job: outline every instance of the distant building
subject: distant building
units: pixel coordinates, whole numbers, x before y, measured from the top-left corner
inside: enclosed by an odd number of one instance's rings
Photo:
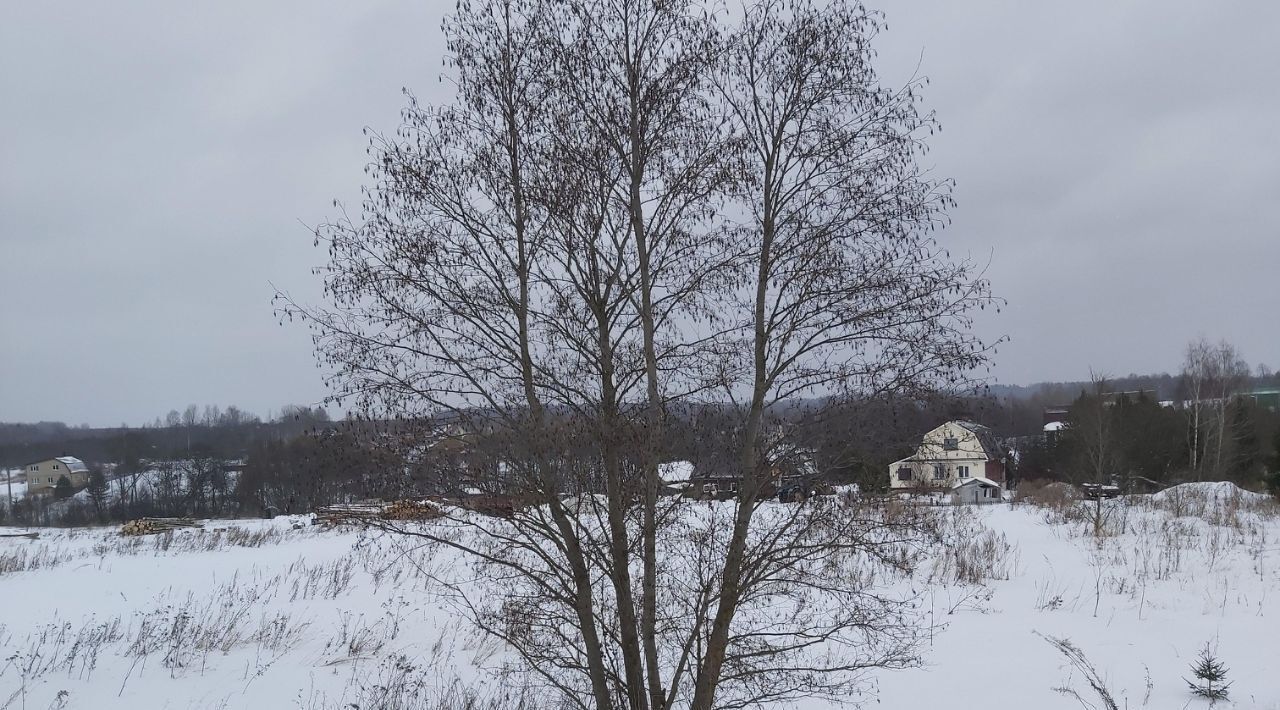
[[[1056,406],[1052,407],[1048,407],[1043,410],[1043,423],[1046,427],[1051,424],[1065,422],[1069,413],[1069,408],[1065,406]]]
[[[1064,421],[1053,421],[1045,424],[1043,428],[1044,441],[1049,444],[1053,444],[1057,442],[1063,430],[1067,428],[1068,424]]]
[[[1262,408],[1274,411],[1280,411],[1280,387],[1264,387],[1262,388],[1255,388],[1247,392],[1241,393],[1240,397],[1251,400],[1258,406]]]
[[[659,494],[665,496],[682,494],[690,490],[693,485],[691,481],[694,475],[694,464],[688,461],[680,460],[659,464],[659,476],[661,483]]]
[[[945,423],[925,434],[914,456],[892,463],[889,468],[890,486],[892,490],[950,490],[958,501],[965,502],[997,501],[1001,499],[1005,478],[1005,453],[988,427],[968,421],[957,420]]]
[[[764,428],[759,437],[764,449],[757,474],[765,477],[755,494],[759,499],[773,498],[782,490],[797,487],[808,489],[821,479],[816,452],[812,449],[796,444],[784,427],[776,425]],[[686,498],[727,500],[738,496],[743,486],[743,469],[739,452],[731,444],[701,448],[688,470],[688,485],[684,487]]]
[[[87,486],[89,477],[88,467],[79,458],[64,456],[30,463],[22,467],[27,479],[27,494],[31,496],[44,495],[51,495],[56,487],[59,478],[66,476],[74,490]]]

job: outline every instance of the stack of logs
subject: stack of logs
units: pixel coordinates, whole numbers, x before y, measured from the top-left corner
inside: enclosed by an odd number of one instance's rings
[[[202,526],[192,518],[142,518],[126,522],[122,527],[119,534],[129,536],[161,533],[183,528],[198,528]]]
[[[332,525],[341,524],[357,524],[373,520],[427,520],[440,517],[444,514],[437,505],[429,501],[404,499],[386,503],[380,501],[341,505],[323,506],[315,510],[315,523]]]
[[[404,499],[391,502],[382,512],[381,517],[388,520],[427,520],[441,517],[445,515],[437,505],[429,501]]]
[[[383,506],[380,502],[361,502],[363,503],[322,506],[315,509],[314,523],[331,525],[357,523],[370,519],[379,517]]]
[[[39,539],[39,533],[34,531],[30,532],[24,533],[0,533],[0,538],[18,538]]]

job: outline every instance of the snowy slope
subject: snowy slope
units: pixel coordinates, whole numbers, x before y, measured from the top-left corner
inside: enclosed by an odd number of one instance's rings
[[[504,650],[468,631],[429,587],[416,565],[449,566],[458,560],[414,558],[414,565],[396,564],[410,544],[405,540],[305,525],[303,519],[279,518],[273,521],[216,522],[168,537],[119,538],[114,528],[72,531],[44,530],[39,540],[0,538],[0,707],[127,708],[337,708],[348,702],[373,707],[380,688],[419,683],[445,688],[459,678],[470,684],[486,682],[483,670],[503,662]],[[1094,703],[1082,678],[1041,635],[1068,638],[1101,670],[1122,708],[1206,707],[1186,692],[1188,665],[1205,642],[1214,642],[1231,676],[1233,707],[1280,710],[1280,676],[1273,667],[1280,656],[1280,522],[1260,501],[1233,499],[1208,508],[1181,503],[1171,508],[1167,496],[1126,506],[1115,501],[1109,536],[1096,541],[1077,511],[1001,505],[978,509],[985,525],[1015,544],[1001,562],[1009,577],[975,585],[927,586],[926,599],[938,628],[924,652],[924,668],[875,674],[873,688],[881,707],[1005,710],[1016,708],[1077,709],[1081,704],[1053,688],[1070,686]],[[802,710],[824,710],[828,704],[809,701]]]
[[[1068,638],[1100,670],[1121,708],[1176,708],[1209,706],[1187,693],[1189,666],[1205,643],[1212,643],[1230,670],[1232,701],[1216,707],[1280,709],[1280,677],[1274,666],[1280,655],[1280,522],[1244,513],[1222,525],[1211,525],[1199,518],[1175,517],[1165,510],[1130,509],[1122,521],[1128,532],[1096,540],[1086,533],[1088,526],[1050,525],[1036,508],[987,507],[987,525],[1019,541],[1019,565],[1009,581],[992,583],[990,601],[964,605],[949,616],[944,608],[938,615],[949,627],[935,638],[924,669],[880,676],[879,696],[888,707],[973,709],[1080,708],[1078,701],[1050,689],[1069,686],[1097,705],[1083,677],[1042,636]],[[934,590],[939,609],[955,598],[955,590]]]

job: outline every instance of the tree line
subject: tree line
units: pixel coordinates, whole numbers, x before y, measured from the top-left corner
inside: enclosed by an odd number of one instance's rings
[[[172,409],[166,423],[159,418],[150,426],[132,427],[125,424],[115,427],[69,426],[62,422],[0,423],[0,468],[16,468],[24,464],[56,456],[74,456],[88,462],[128,464],[139,458],[163,459],[180,457],[193,447],[203,446],[226,458],[243,458],[252,442],[295,437],[313,428],[325,426],[331,421],[327,411],[321,406],[284,405],[278,415],[265,421],[235,406],[220,409],[216,404],[202,408],[189,404],[184,414]]]
[[[1125,391],[1103,376],[1096,376],[1091,383],[1082,384],[1067,411],[1064,428],[1023,446],[1018,467],[1020,477],[1105,483],[1142,481],[1141,489],[1188,481],[1230,481],[1247,488],[1280,490],[1280,416],[1274,397],[1260,400],[1251,392],[1280,390],[1280,379],[1263,366],[1254,373],[1232,344],[1198,339],[1187,345],[1182,370],[1164,401],[1157,390]]]

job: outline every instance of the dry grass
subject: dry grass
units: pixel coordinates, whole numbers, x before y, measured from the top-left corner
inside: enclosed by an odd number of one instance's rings
[[[320,693],[314,693],[299,706],[304,710],[347,710],[355,708],[362,710],[537,710],[554,706],[538,700],[534,689],[513,682],[512,678],[500,677],[498,683],[480,687],[468,686],[457,680],[444,681],[435,676],[428,664],[418,664],[402,654],[386,658],[370,673],[355,677],[341,697],[336,699]]]

